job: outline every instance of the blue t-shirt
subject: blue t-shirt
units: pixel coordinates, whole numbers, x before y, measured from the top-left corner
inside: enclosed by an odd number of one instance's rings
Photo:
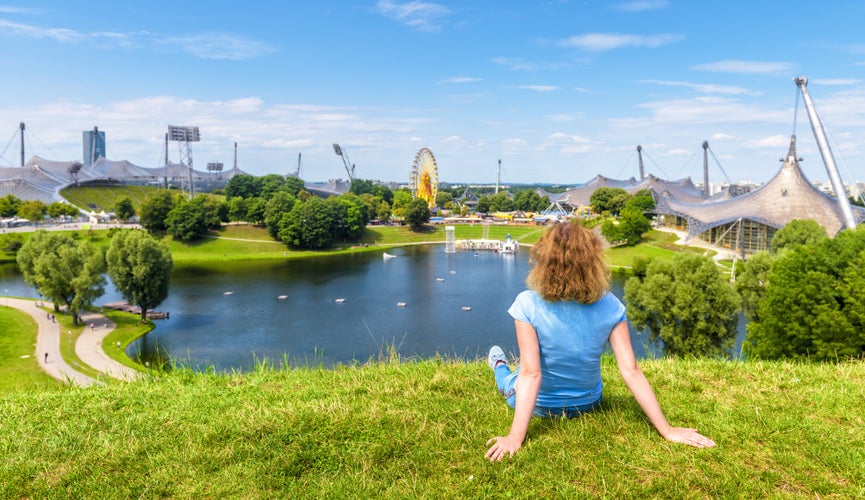
[[[602,387],[600,359],[605,350],[612,330],[619,323],[626,320],[625,307],[615,295],[608,293],[593,304],[581,304],[575,301],[547,302],[534,290],[525,290],[518,295],[507,312],[515,319],[531,324],[537,333],[539,343],[542,380],[536,404],[541,407],[558,408],[591,404],[601,397]]]

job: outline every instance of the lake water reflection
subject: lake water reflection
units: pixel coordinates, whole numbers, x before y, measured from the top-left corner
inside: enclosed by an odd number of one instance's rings
[[[509,353],[517,352],[513,323],[506,311],[516,295],[525,288],[524,279],[529,269],[527,251],[514,255],[501,255],[491,252],[445,254],[443,244],[388,249],[397,257],[383,260],[381,251],[298,260],[235,262],[197,266],[178,266],[173,273],[169,298],[157,309],[170,312],[170,319],[157,321],[157,329],[130,346],[129,353],[151,355],[157,346],[176,361],[200,368],[249,369],[257,359],[324,366],[373,359],[393,347],[403,356],[443,356],[470,359],[485,357],[490,345],[499,344]],[[0,268],[0,285],[16,295],[34,296],[34,291],[21,281],[17,272]],[[658,350],[647,346],[647,335],[632,331],[632,341],[639,358]],[[112,288],[96,303],[101,304],[121,299]],[[621,297],[624,278],[614,277],[614,293]]]

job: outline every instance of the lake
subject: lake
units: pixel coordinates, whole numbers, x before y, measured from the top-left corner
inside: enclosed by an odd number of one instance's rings
[[[396,257],[384,259],[381,252],[357,253],[288,261],[256,261],[177,266],[172,276],[169,298],[156,310],[170,312],[170,319],[156,321],[156,329],[130,346],[127,353],[147,359],[155,357],[157,349],[175,361],[202,369],[206,368],[247,370],[258,360],[267,359],[279,364],[331,366],[342,363],[363,362],[395,350],[403,357],[428,357],[437,355],[462,359],[485,358],[490,346],[498,343],[508,354],[517,352],[513,321],[506,311],[517,294],[525,288],[524,281],[529,269],[527,250],[514,255],[464,251],[447,255],[443,245],[417,245],[387,250]],[[0,266],[0,288],[10,295],[36,297],[35,291],[23,282],[14,266]],[[659,347],[648,345],[648,335],[632,331],[632,340],[638,358],[660,353]],[[111,285],[97,304],[123,300]],[[621,298],[624,278],[614,275],[613,292]],[[741,323],[736,352],[745,332]]]

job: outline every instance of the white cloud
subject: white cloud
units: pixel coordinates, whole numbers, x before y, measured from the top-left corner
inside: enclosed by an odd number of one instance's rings
[[[663,154],[666,156],[686,156],[692,154],[692,151],[690,151],[680,148],[672,148],[667,151],[667,152]]]
[[[540,147],[541,150],[551,148],[556,149],[563,154],[577,154],[589,152],[592,148],[592,143],[590,140],[580,136],[558,132],[550,135],[548,137]]]
[[[652,84],[666,86],[680,87],[689,88],[695,91],[706,93],[720,94],[737,95],[745,94],[748,95],[759,95],[759,93],[742,87],[734,86],[711,84],[702,84],[678,81],[654,80],[641,80],[642,83]]]
[[[79,42],[87,39],[91,37],[83,33],[70,29],[56,28],[47,28],[1,20],[0,21],[0,31],[4,31],[16,35],[39,39],[52,39],[63,43],[70,42]]]
[[[34,15],[43,13],[44,11],[40,9],[26,8],[20,7],[4,6],[0,6],[0,13],[5,14],[29,14]]]
[[[716,140],[720,141],[725,140],[730,140],[735,139],[735,137],[731,135],[723,133],[715,133],[709,138],[712,140]]]
[[[17,36],[53,40],[60,43],[89,43],[98,46],[105,51],[119,47],[123,48],[154,46],[171,46],[195,57],[206,59],[244,60],[256,58],[274,51],[272,47],[267,44],[247,38],[223,33],[201,33],[180,37],[161,38],[152,32],[123,33],[103,31],[99,32],[85,32],[63,28],[48,28],[0,20],[0,33],[5,32]]]
[[[541,71],[562,69],[569,66],[565,63],[554,62],[556,63],[546,62],[529,61],[519,58],[495,57],[491,61],[495,64],[505,67],[513,71]]]
[[[648,123],[654,125],[660,124],[682,126],[691,125],[760,123],[780,124],[789,122],[791,116],[787,110],[764,109],[730,98],[705,96],[689,99],[678,99],[658,101],[643,103],[637,107],[649,109],[653,114],[644,120],[632,120],[632,124],[643,126]]]
[[[453,77],[442,80],[440,83],[445,84],[456,84],[473,83],[482,81],[482,78],[472,77],[461,76],[457,77]]]
[[[770,148],[774,150],[780,150],[789,146],[791,137],[779,134],[751,141],[746,141],[744,145],[747,147],[757,149]]]
[[[560,89],[558,86],[552,85],[519,85],[513,87],[515,88],[525,90],[529,90],[543,93],[556,91]]]
[[[655,48],[677,42],[684,39],[684,35],[671,34],[649,35],[642,35],[611,33],[588,33],[567,38],[558,41],[557,45],[570,48],[577,48],[588,51],[594,51],[599,52],[626,47],[645,48]]]
[[[266,44],[253,40],[228,34],[218,33],[204,33],[181,37],[166,38],[161,43],[177,46],[182,51],[201,59],[224,60],[249,60],[273,52],[273,48]]]
[[[554,115],[548,115],[544,117],[553,122],[568,122],[576,120],[575,116],[568,114],[558,114]]]
[[[792,73],[795,68],[793,64],[784,62],[768,62],[754,61],[732,60],[720,61],[693,66],[692,69],[699,71],[726,73],[753,74],[772,75],[784,75]]]
[[[614,6],[614,9],[629,12],[639,12],[651,10],[665,9],[670,6],[669,0],[634,0],[623,3]]]
[[[418,31],[435,32],[440,31],[441,27],[440,20],[446,17],[450,14],[450,10],[446,7],[440,4],[424,2],[415,0],[410,2],[400,3],[389,0],[379,0],[376,6],[376,10],[383,15],[398,22]]]
[[[809,80],[809,83],[813,83],[818,85],[831,86],[841,86],[858,85],[862,83],[862,80],[856,79],[844,79],[838,78],[836,79],[817,79]]]

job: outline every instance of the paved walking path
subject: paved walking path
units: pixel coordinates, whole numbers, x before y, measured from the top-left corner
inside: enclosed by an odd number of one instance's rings
[[[36,359],[42,369],[51,376],[63,382],[87,387],[99,381],[78,371],[67,363],[60,355],[61,325],[48,319],[48,313],[37,306],[37,301],[6,297],[4,303],[31,316],[37,323]],[[122,380],[133,380],[141,375],[140,373],[108,357],[102,349],[102,340],[114,329],[114,324],[104,316],[90,312],[82,314],[82,319],[87,326],[76,342],[74,348],[77,356],[85,363],[97,371]],[[89,327],[92,322],[94,329]]]
[[[116,327],[107,317],[91,312],[86,312],[81,315],[81,320],[86,325],[84,330],[77,340],[75,346],[75,353],[84,363],[111,377],[126,381],[134,380],[140,377],[141,373],[109,357],[103,349],[103,340]]]

